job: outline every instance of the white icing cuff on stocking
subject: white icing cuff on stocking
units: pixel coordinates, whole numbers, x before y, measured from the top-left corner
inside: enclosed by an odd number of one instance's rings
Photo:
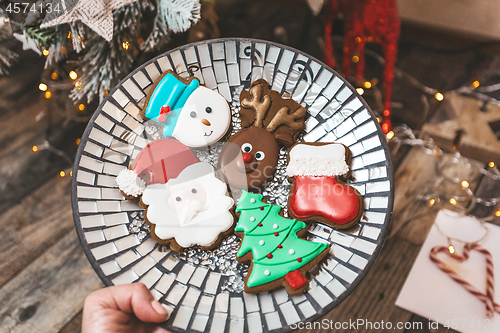
[[[298,176],[336,176],[343,175],[349,172],[349,168],[345,160],[345,147],[340,144],[333,143],[326,145],[318,146],[307,144],[297,144],[290,150],[289,155],[290,159],[287,168],[287,176],[291,177]]]
[[[120,171],[120,172],[116,178],[116,182],[118,185],[120,190],[124,193],[128,195],[137,197],[141,195],[144,191],[146,185],[145,181],[138,177],[134,171],[127,169]]]

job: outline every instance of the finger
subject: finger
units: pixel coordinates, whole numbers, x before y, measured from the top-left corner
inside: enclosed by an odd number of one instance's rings
[[[91,305],[105,308],[116,309],[128,313],[134,313],[137,318],[144,322],[154,322],[156,323],[165,321],[168,317],[168,313],[159,302],[155,300],[146,286],[141,283],[134,283],[123,285],[110,287],[98,290],[89,295],[88,300]]]

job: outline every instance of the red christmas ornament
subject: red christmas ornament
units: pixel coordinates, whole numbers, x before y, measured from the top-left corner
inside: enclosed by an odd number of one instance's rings
[[[297,260],[299,263],[303,261],[302,260],[299,256],[297,259]]]
[[[264,210],[264,207],[262,206],[261,205],[260,210]]]
[[[274,235],[277,236],[280,234],[277,232],[275,232]]]
[[[282,248],[284,247],[280,244],[279,243],[277,247],[281,249]]]
[[[307,280],[297,268],[296,270],[289,272],[285,275],[285,279],[288,284],[293,290],[297,290],[303,286],[307,283]]]
[[[263,225],[263,224],[259,222],[258,225],[260,227],[264,226]]]
[[[356,78],[362,81],[365,64],[364,49],[366,42],[375,42],[382,45],[385,60],[384,77],[385,92],[384,109],[382,117],[382,128],[385,133],[389,132],[392,128],[390,116],[391,110],[391,98],[397,49],[397,43],[400,31],[400,20],[397,8],[396,0],[331,0],[329,10],[327,14],[325,26],[325,63],[333,68],[335,64],[333,53],[333,46],[331,38],[333,22],[336,14],[342,13],[344,17],[344,30],[343,63],[342,68],[345,77],[349,78],[351,67],[351,62],[357,62],[357,69]],[[356,50],[358,55],[354,56]]]
[[[267,256],[268,259],[272,259],[273,257],[274,256],[270,253],[268,253]]]

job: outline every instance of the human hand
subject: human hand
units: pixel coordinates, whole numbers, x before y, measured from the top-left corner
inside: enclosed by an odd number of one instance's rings
[[[168,313],[159,302],[155,300],[146,286],[140,282],[131,284],[109,287],[97,290],[88,295],[84,303],[82,325],[82,333],[169,333],[168,331],[153,324],[165,321],[168,317]]]

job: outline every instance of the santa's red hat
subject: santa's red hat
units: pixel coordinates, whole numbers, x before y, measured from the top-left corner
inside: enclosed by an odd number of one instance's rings
[[[141,196],[147,184],[166,184],[170,178],[175,178],[188,166],[198,162],[198,160],[194,153],[186,146],[182,143],[174,139],[165,138],[154,141],[147,145],[139,154],[130,168],[121,171],[115,179],[121,191],[128,195],[136,197]]]

